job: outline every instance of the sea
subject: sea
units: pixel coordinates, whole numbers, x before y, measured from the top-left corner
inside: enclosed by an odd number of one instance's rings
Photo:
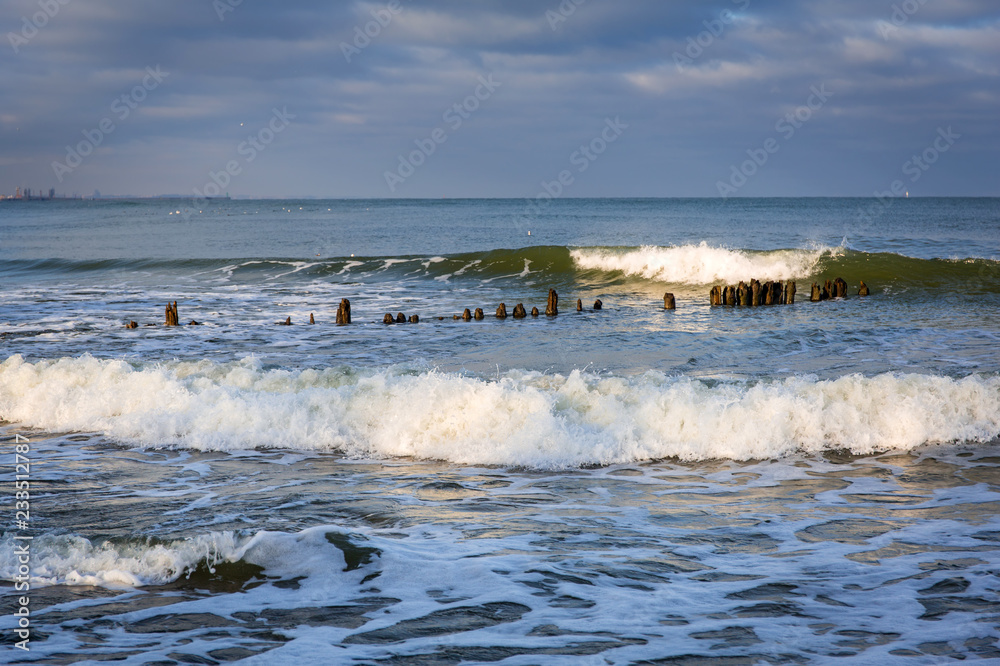
[[[1000,198],[286,200],[182,199],[0,201],[0,579],[0,663],[49,664],[557,664],[932,664],[1000,657]],[[712,307],[710,289],[750,280],[796,282],[793,304]],[[811,302],[811,286],[840,278],[848,284],[847,297]],[[498,304],[540,309],[539,317],[497,319]],[[175,301],[181,326],[164,327],[166,305]],[[336,325],[342,299],[350,300],[351,324]],[[558,294],[558,316],[544,314],[550,289]],[[464,309],[485,311],[483,320],[463,321]]]

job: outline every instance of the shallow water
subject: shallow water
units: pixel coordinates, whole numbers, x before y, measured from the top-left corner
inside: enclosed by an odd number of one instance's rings
[[[33,542],[37,580],[64,583],[35,592],[34,625],[48,664],[126,656],[191,663],[192,656],[223,662],[258,653],[266,660],[326,655],[339,663],[458,663],[462,662],[575,663],[584,655],[615,663],[640,663],[675,657],[794,663],[861,655],[871,663],[933,663],[938,656],[1000,657],[997,565],[1000,546],[1000,458],[968,446],[928,447],[918,452],[861,457],[835,453],[759,462],[650,463],[548,472],[399,460],[378,462],[349,460],[335,454],[182,452],[123,449],[98,436],[28,433],[39,465],[35,506],[43,526],[72,524],[75,531],[50,530]]]

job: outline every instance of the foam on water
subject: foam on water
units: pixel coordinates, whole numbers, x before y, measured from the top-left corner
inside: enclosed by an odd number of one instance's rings
[[[763,382],[709,382],[652,371],[633,377],[602,376],[576,370],[565,376],[513,370],[494,381],[451,373],[412,370],[397,366],[372,371],[346,368],[295,370],[266,369],[254,358],[232,363],[176,362],[143,366],[86,356],[31,363],[15,355],[0,364],[0,417],[38,428],[100,432],[129,445],[207,450],[286,449],[336,451],[360,458],[411,457],[461,463],[560,468],[677,457],[684,460],[725,459],[766,459],[799,451],[848,450],[859,455],[886,450],[908,450],[929,442],[988,441],[1000,434],[1000,377],[973,375],[958,379],[918,374],[848,375],[832,380],[799,377]]]
[[[85,538],[74,535],[41,535],[32,542],[31,582],[36,585],[92,585],[112,587],[131,587],[169,583],[203,563],[210,567],[224,561],[236,561],[242,557],[247,547],[248,539],[239,539],[231,532],[207,534],[190,539],[168,543],[106,541],[96,544]],[[0,541],[0,571],[6,580],[16,575],[18,565],[12,533],[6,533]]]
[[[836,255],[839,250],[830,248],[783,250],[757,252],[714,247],[703,241],[699,244],[670,247],[644,246],[639,248],[617,249],[583,248],[571,250],[571,257],[579,269],[617,272],[663,282],[700,285],[755,279],[771,279],[776,280],[801,279],[813,274],[822,259]]]
[[[342,553],[326,537],[335,527],[312,528],[294,534],[263,531],[251,536],[238,534],[231,531],[209,532],[185,539],[162,542],[151,540],[91,540],[78,535],[41,534],[32,541],[31,579],[32,585],[90,585],[115,588],[167,584],[192,573],[201,565],[213,574],[219,564],[241,561],[262,567],[273,575],[293,574],[326,578],[343,568],[344,559]],[[9,580],[17,575],[18,563],[13,532],[0,537],[0,575]]]

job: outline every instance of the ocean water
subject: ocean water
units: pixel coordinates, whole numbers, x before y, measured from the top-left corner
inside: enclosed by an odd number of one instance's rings
[[[939,663],[1000,657],[1000,199],[742,199],[738,200],[557,200],[538,205],[516,200],[187,201],[181,200],[0,202],[0,428],[7,513],[0,531],[0,631],[4,663],[121,663],[568,664]],[[710,308],[709,289],[751,279],[796,281],[794,305]],[[549,288],[559,292],[559,316],[497,320],[497,304],[544,308]],[[848,298],[811,303],[809,286],[840,276],[848,282]],[[16,648],[20,596],[30,596],[30,652]],[[16,525],[16,475],[30,480],[30,520]],[[172,301],[194,326],[163,327],[164,306]],[[30,543],[29,590],[18,590],[20,547]],[[353,324],[334,325],[342,298],[351,299]],[[420,316],[418,324],[382,324],[385,313]],[[455,320],[465,308],[485,310],[484,321]],[[664,292],[675,294],[677,310],[663,310]],[[31,469],[16,468],[18,444]]]

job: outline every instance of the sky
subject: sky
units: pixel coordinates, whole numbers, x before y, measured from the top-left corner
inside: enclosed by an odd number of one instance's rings
[[[871,196],[898,188],[916,196],[1000,196],[1000,4],[995,0],[723,0],[708,3],[659,0],[397,0],[381,2],[215,0],[5,0],[0,5],[0,194],[12,194],[17,186],[82,195],[226,194],[255,197],[596,197]]]

